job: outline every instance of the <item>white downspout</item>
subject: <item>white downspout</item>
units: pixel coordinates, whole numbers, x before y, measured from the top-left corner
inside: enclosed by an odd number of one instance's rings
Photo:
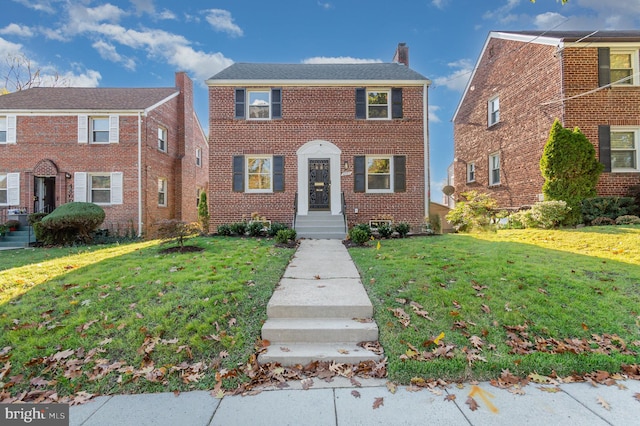
[[[138,160],[138,224],[138,237],[142,237],[142,228],[143,224],[142,217],[142,156],[142,123],[141,114],[142,113],[138,112],[138,154],[137,152]]]
[[[424,168],[425,198],[424,205],[425,219],[428,220],[430,212],[430,159],[429,142],[428,119],[428,97],[427,93],[428,87],[428,83],[425,83],[423,90],[423,127],[424,149]]]

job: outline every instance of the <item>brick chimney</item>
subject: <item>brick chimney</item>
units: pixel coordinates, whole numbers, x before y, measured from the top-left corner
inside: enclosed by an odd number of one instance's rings
[[[403,64],[408,67],[409,65],[409,51],[408,46],[404,43],[399,43],[395,52],[392,62],[395,62]]]

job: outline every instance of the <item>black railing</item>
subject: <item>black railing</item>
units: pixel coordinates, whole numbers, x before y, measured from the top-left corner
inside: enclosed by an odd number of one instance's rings
[[[297,215],[298,207],[298,194],[296,191],[294,199],[294,211],[292,223],[292,228],[295,229]]]
[[[345,232],[348,232],[347,210],[347,208],[345,194],[343,191],[341,195],[342,199],[342,211],[344,222],[345,228]]]

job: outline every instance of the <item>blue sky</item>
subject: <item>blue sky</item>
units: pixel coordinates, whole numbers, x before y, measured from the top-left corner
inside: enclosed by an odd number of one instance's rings
[[[145,87],[174,86],[174,71],[187,71],[194,80],[196,111],[205,130],[208,126],[207,92],[204,80],[234,62],[273,62],[278,63],[379,61],[390,62],[398,42],[407,42],[411,67],[433,81],[429,90],[432,196],[433,201],[441,201],[441,189],[446,179],[446,170],[453,157],[452,116],[488,33],[493,30],[640,29],[640,0],[571,0],[564,6],[557,0],[485,0],[229,0],[225,1],[125,0],[4,0],[0,22],[0,88],[5,82],[7,58],[20,54],[29,60],[32,68],[41,70],[41,85],[63,85],[97,87]]]

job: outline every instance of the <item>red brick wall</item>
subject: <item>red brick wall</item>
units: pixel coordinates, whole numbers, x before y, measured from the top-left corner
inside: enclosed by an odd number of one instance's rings
[[[567,128],[579,127],[598,151],[598,125],[640,125],[640,87],[605,89],[590,95],[562,102],[560,100],[598,88],[597,47],[566,48],[558,55],[556,47],[492,39],[487,47],[454,122],[454,163],[456,190],[455,198],[459,200],[462,192],[472,190],[488,193],[498,200],[500,207],[517,207],[537,202],[544,182],[538,164],[554,118],[559,118]],[[603,173],[597,188],[599,195],[624,195],[629,184],[640,184],[639,173]],[[489,187],[488,156],[495,152],[501,153],[501,184]],[[491,127],[487,127],[487,102],[494,95],[500,95],[500,123]],[[476,183],[466,183],[466,165],[474,160],[476,164]]]
[[[383,194],[354,193],[353,175],[342,176],[341,185],[346,198],[349,222],[366,222],[377,215],[390,214],[398,221],[405,220],[417,226],[424,221],[424,173],[422,87],[403,87],[403,119],[385,121],[355,120],[355,87],[282,87],[282,119],[259,122],[234,119],[234,87],[209,87],[210,126],[210,194],[209,198],[212,230],[219,224],[239,221],[257,211],[271,220],[291,224],[294,213],[294,200],[297,189],[297,150],[308,141],[324,140],[335,144],[342,152],[340,164],[348,161],[352,171],[354,156],[380,154],[407,155],[407,191],[403,193]],[[252,154],[285,155],[285,192],[264,194],[232,193],[232,161],[233,155]],[[359,208],[359,214],[354,214],[354,208]]]

